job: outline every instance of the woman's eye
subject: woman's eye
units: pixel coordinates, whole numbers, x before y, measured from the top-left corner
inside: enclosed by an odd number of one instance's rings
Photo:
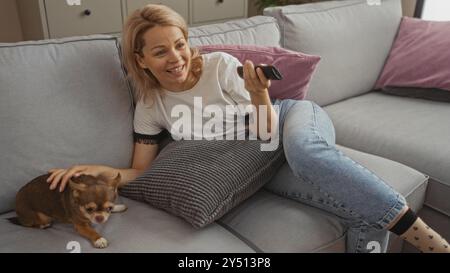
[[[166,53],[166,51],[164,50],[163,50],[156,52],[154,55],[154,56],[159,57],[163,57]],[[183,49],[185,47],[185,43],[181,43],[176,45],[177,49]]]
[[[155,56],[160,56],[164,55],[165,52],[164,51],[160,51],[156,53]]]

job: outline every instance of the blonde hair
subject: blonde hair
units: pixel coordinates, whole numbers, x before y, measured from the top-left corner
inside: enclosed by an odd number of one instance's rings
[[[142,69],[139,65],[135,54],[139,54],[143,58],[142,48],[145,46],[144,35],[148,30],[156,26],[173,26],[177,27],[181,30],[187,43],[188,40],[188,28],[186,23],[182,16],[170,8],[166,6],[158,4],[149,4],[133,12],[128,18],[124,26],[122,41],[122,54],[125,67],[128,73],[128,77],[133,84],[135,96],[137,100],[145,100],[153,98],[155,90],[159,92],[161,85],[155,76],[147,69]],[[203,62],[200,54],[198,48],[190,48],[191,54],[191,71],[195,78],[199,78],[201,74]]]

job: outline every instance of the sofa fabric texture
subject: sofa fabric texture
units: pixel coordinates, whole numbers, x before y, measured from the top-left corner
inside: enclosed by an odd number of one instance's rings
[[[131,165],[133,142],[132,134],[133,106],[132,96],[121,65],[117,39],[110,36],[91,36],[43,41],[0,45],[0,170],[2,174],[0,200],[0,252],[68,252],[67,242],[78,241],[83,252],[345,252],[346,228],[337,217],[304,203],[294,201],[272,190],[271,185],[294,178],[286,162],[264,187],[214,222],[200,229],[196,229],[186,221],[152,205],[122,197],[118,201],[128,205],[126,213],[112,215],[107,224],[97,227],[110,244],[106,250],[96,249],[86,240],[78,235],[70,225],[58,224],[47,230],[37,230],[13,225],[6,219],[15,215],[12,211],[15,192],[31,179],[54,167],[66,167],[81,163],[104,164],[123,168]],[[450,212],[447,168],[449,155],[447,137],[450,133],[447,127],[449,114],[447,103],[394,96],[371,91],[387,58],[401,19],[400,0],[383,0],[381,6],[369,6],[365,0],[344,0],[278,8],[271,13],[274,17],[261,16],[218,24],[190,28],[190,41],[192,46],[219,44],[229,45],[290,46],[290,49],[321,56],[322,60],[312,80],[308,97],[324,107],[335,125],[338,149],[373,172],[406,197],[409,205],[417,212],[424,204],[439,216],[432,226],[450,218],[444,212]],[[401,250],[401,242],[394,250]],[[395,245],[395,235],[390,243]]]
[[[189,43],[192,47],[203,45],[220,44],[224,45],[242,44],[268,46],[280,46],[280,34],[278,25],[276,19],[268,16],[255,16],[244,20],[240,19],[218,24],[214,24],[189,28]]]
[[[117,40],[113,36],[95,36],[68,38],[56,40],[23,42],[12,44],[0,44],[0,141],[1,145],[0,170],[2,177],[0,196],[0,213],[14,209],[15,195],[20,188],[31,180],[53,168],[67,168],[75,164],[101,164],[119,167],[130,165],[133,147],[132,130],[133,105],[132,96],[120,60]]]
[[[347,0],[345,1],[329,1],[300,5],[294,5],[269,8],[264,10],[264,15],[274,16],[279,22],[281,34],[281,44],[284,48],[309,54],[321,56],[322,59],[312,79],[306,99],[315,101],[318,105],[322,106],[337,102],[349,97],[362,94],[372,90],[388,56],[401,19],[401,0],[383,0],[381,5],[368,5],[367,1],[355,0]]]

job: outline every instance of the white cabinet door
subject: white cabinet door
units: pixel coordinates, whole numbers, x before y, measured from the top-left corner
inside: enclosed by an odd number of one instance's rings
[[[221,20],[225,19],[242,18],[247,16],[246,11],[246,0],[191,0],[191,6],[192,15],[191,13],[192,24],[204,23],[204,22]]]
[[[80,6],[74,5],[72,6],[68,5],[66,1],[58,0],[45,0],[45,6],[50,39],[51,38],[56,38],[70,36],[85,35],[103,33],[113,33],[120,32],[122,28],[122,23],[121,0],[83,0]]]

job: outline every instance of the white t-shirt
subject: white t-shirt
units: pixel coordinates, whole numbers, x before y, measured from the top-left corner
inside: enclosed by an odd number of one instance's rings
[[[236,108],[236,113],[225,107],[229,105],[240,105],[244,107],[251,105],[250,93],[245,89],[244,80],[237,75],[237,67],[242,65],[237,58],[221,51],[202,55],[203,59],[203,68],[201,77],[192,89],[179,92],[164,90],[162,95],[156,91],[152,105],[147,105],[141,100],[137,102],[134,119],[135,139],[151,139],[156,137],[165,129],[169,131],[174,139],[221,139],[225,139],[225,134],[230,135],[231,129],[236,139],[241,139],[246,133],[245,127],[235,126],[236,122],[235,118],[243,119],[251,111],[248,107],[245,112],[242,108]],[[223,128],[218,127],[219,121]],[[218,112],[222,111],[222,115]]]

